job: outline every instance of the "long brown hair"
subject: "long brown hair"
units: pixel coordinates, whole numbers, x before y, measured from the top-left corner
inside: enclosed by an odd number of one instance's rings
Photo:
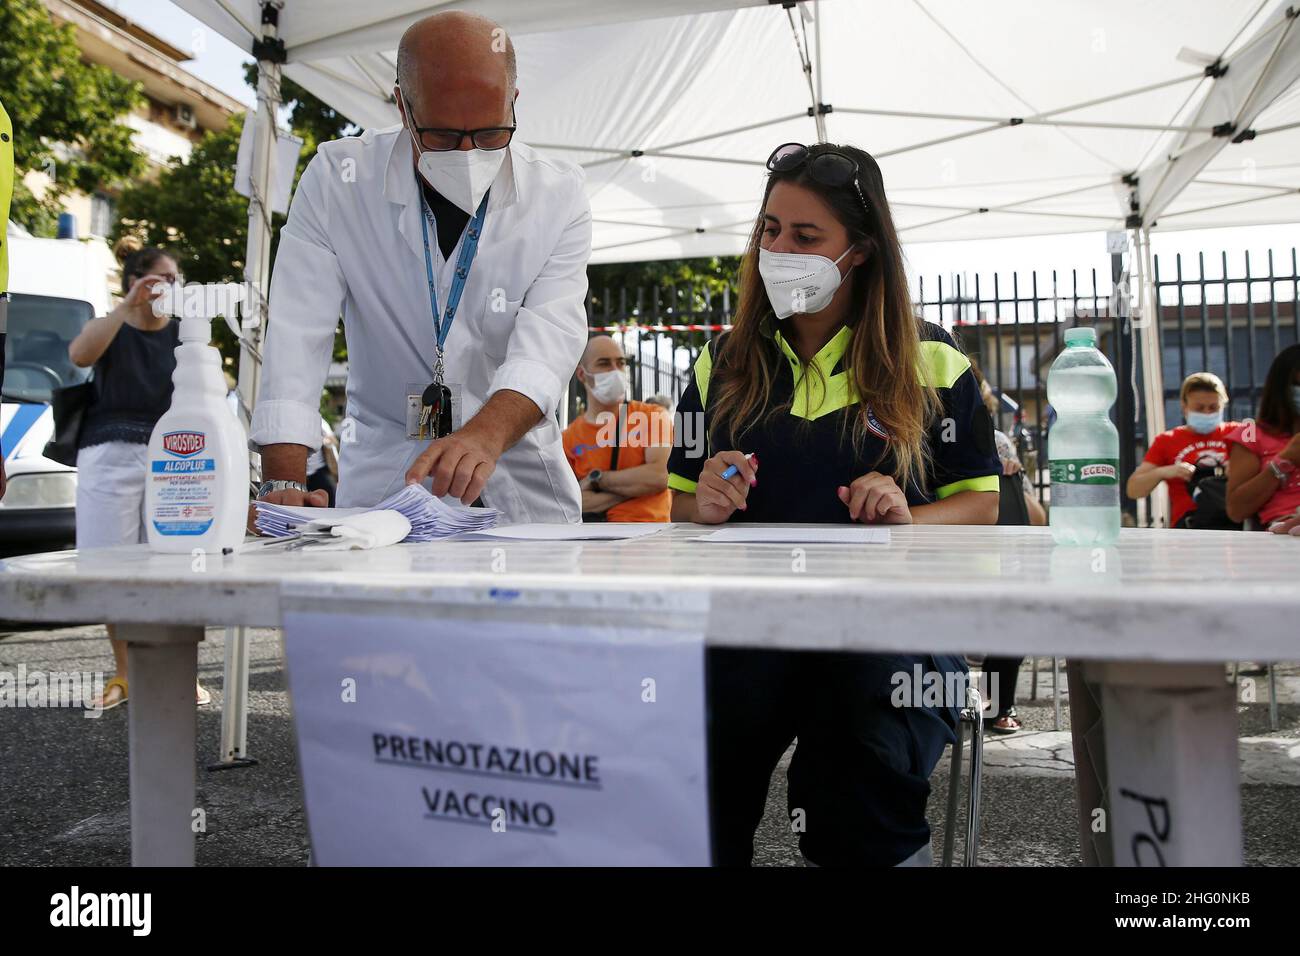
[[[808,176],[809,162],[792,171],[770,172],[759,214],[740,267],[738,304],[732,330],[721,343],[711,377],[717,397],[712,410],[712,431],[729,433],[736,442],[761,419],[760,411],[770,405],[772,386],[785,360],[764,335],[764,324],[780,329],[758,271],[758,257],[768,199],[776,182],[785,181],[816,193],[848,231],[850,241],[868,257],[850,272],[851,300],[845,324],[853,330],[845,364],[851,386],[858,396],[858,408],[852,422],[852,440],[859,449],[865,442],[868,410],[888,434],[897,482],[905,488],[909,481],[923,485],[929,459],[928,426],[943,408],[933,383],[920,381],[920,325],[910,300],[901,250],[885,195],[882,175],[873,157],[855,147],[820,144],[810,147],[810,157],[832,149],[857,161],[859,186],[869,208],[865,208],[853,184],[832,188]],[[803,384],[827,387],[816,367],[803,362],[803,376],[811,370],[818,378]],[[770,414],[786,413],[789,403],[770,410]]]

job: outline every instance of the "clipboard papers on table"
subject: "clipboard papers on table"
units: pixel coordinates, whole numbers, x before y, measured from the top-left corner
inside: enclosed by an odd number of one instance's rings
[[[411,484],[372,507],[346,508],[320,508],[287,506],[261,501],[256,502],[256,527],[261,534],[274,538],[297,536],[305,531],[326,527],[367,512],[390,510],[400,513],[410,522],[411,528],[404,542],[424,542],[438,540],[471,531],[482,531],[496,527],[502,514],[495,509],[449,504],[434,496],[420,484]]]

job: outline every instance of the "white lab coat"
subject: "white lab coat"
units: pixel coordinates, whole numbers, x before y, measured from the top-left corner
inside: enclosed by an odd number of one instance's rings
[[[316,450],[321,444],[319,399],[329,365],[337,319],[342,314],[348,349],[347,420],[340,427],[339,507],[372,505],[402,487],[406,470],[429,443],[405,439],[406,384],[431,382],[435,350],[421,229],[422,204],[407,133],[399,126],[322,144],[300,179],[279,244],[271,288],[262,380],[249,438],[256,444],[297,443]],[[464,384],[463,421],[468,421],[497,389],[507,388],[526,395],[542,409],[542,420],[501,457],[481,497],[511,522],[577,523],[581,520],[580,491],[563,452],[556,410],[586,342],[586,268],[591,246],[591,214],[579,168],[544,156],[516,141],[512,143],[491,191],[483,232],[445,347],[445,381]],[[439,286],[438,305],[444,311],[459,244],[444,263],[433,233],[429,239]]]

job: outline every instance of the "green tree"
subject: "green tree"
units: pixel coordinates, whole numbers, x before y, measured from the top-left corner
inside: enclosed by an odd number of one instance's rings
[[[307,140],[314,153],[317,144],[359,132],[359,128],[352,121],[287,77],[281,77],[281,97],[289,109],[290,128],[299,136]],[[253,90],[257,89],[257,63],[249,62],[244,65],[245,81]]]
[[[588,275],[591,292],[592,325],[626,325],[634,320],[641,324],[724,324],[730,317],[723,303],[735,307],[740,257],[709,257],[701,258],[589,265]],[[709,335],[703,332],[676,332],[667,334],[680,345],[700,348]],[[640,337],[644,340],[663,333],[644,332]]]
[[[0,91],[13,124],[16,179],[10,217],[38,235],[53,235],[63,196],[74,190],[90,193],[104,185],[113,186],[137,176],[144,167],[143,157],[132,147],[132,129],[120,120],[143,101],[138,85],[103,67],[82,62],[73,25],[56,26],[41,0],[5,0],[0,6]],[[53,184],[39,200],[22,182],[23,174],[32,169],[52,174]]]

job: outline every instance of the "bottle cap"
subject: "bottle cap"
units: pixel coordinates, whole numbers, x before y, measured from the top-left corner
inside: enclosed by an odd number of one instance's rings
[[[187,317],[181,319],[179,338],[182,343],[190,343],[209,344],[211,336],[210,321],[202,317]]]
[[[1097,341],[1096,330],[1091,327],[1078,327],[1067,330],[1064,334],[1064,340],[1067,347],[1074,346],[1080,346],[1095,347]]]

